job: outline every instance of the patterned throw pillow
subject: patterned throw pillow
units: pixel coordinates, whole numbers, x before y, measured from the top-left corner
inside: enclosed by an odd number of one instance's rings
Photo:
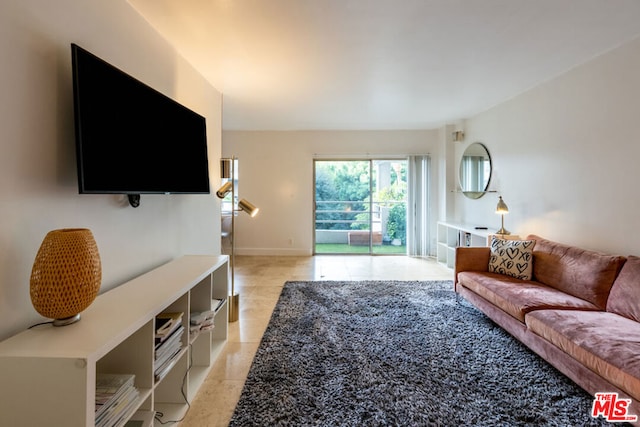
[[[533,249],[535,244],[535,240],[509,240],[497,238],[493,235],[491,245],[491,254],[488,269],[491,272],[502,274],[518,278],[524,280],[531,280],[533,268]]]

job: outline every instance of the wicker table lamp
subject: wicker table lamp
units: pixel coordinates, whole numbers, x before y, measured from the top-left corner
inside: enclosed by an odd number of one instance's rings
[[[90,305],[97,295],[101,284],[101,262],[96,242],[90,230],[86,229],[61,229],[50,231],[45,237],[35,258],[30,281],[30,294],[32,303],[37,312],[45,317],[54,319],[53,326],[64,326],[80,320],[80,313]]]

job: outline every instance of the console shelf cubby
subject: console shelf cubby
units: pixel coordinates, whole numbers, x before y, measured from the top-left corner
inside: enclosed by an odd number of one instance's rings
[[[490,236],[496,232],[485,229],[478,229],[473,226],[463,224],[444,222],[437,222],[437,261],[446,266],[453,269],[455,265],[455,253],[456,247],[465,246],[477,247],[478,246],[487,246]]]
[[[145,418],[144,427],[153,425],[154,414],[161,412],[163,422],[181,419],[186,412],[191,401],[226,343],[228,330],[229,261],[226,255],[217,256],[189,255],[174,260],[102,294],[83,312],[80,322],[64,327],[40,325],[18,334],[0,343],[0,426],[29,426],[44,425],[74,427],[95,425],[96,374],[135,374],[134,386],[139,392],[135,405],[136,419]],[[170,371],[158,381],[154,375],[155,316],[163,312],[183,312],[182,349],[175,358]],[[215,310],[213,329],[190,333],[190,313]]]

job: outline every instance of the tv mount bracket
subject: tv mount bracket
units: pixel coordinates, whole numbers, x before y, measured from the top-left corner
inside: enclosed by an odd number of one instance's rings
[[[128,196],[129,204],[134,208],[135,208],[139,207],[140,203],[140,194],[129,194]]]

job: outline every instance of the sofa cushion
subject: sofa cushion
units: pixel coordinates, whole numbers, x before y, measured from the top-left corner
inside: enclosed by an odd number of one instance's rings
[[[610,255],[582,249],[550,241],[531,234],[526,240],[536,240],[533,254],[534,258],[533,279],[537,281],[593,303],[603,310],[605,309],[610,289],[626,258],[620,256]]]
[[[490,246],[491,250],[491,254],[488,267],[488,271],[502,274],[518,278],[524,280],[531,280],[533,267],[533,256],[532,256],[535,240],[509,240],[493,237]]]
[[[626,391],[633,398],[640,399],[640,324],[623,316],[607,312],[586,312],[566,310],[539,310],[526,315],[526,324],[531,331],[551,342],[578,361],[619,388]]]
[[[640,257],[634,256],[629,256],[613,285],[607,303],[607,311],[619,314],[633,320],[640,322]]]
[[[587,301],[572,296],[550,287],[531,281],[525,281],[496,273],[468,272],[459,272],[458,277],[459,285],[466,287],[517,319],[524,323],[526,313],[534,310],[560,308],[588,310],[598,310],[597,306]]]

